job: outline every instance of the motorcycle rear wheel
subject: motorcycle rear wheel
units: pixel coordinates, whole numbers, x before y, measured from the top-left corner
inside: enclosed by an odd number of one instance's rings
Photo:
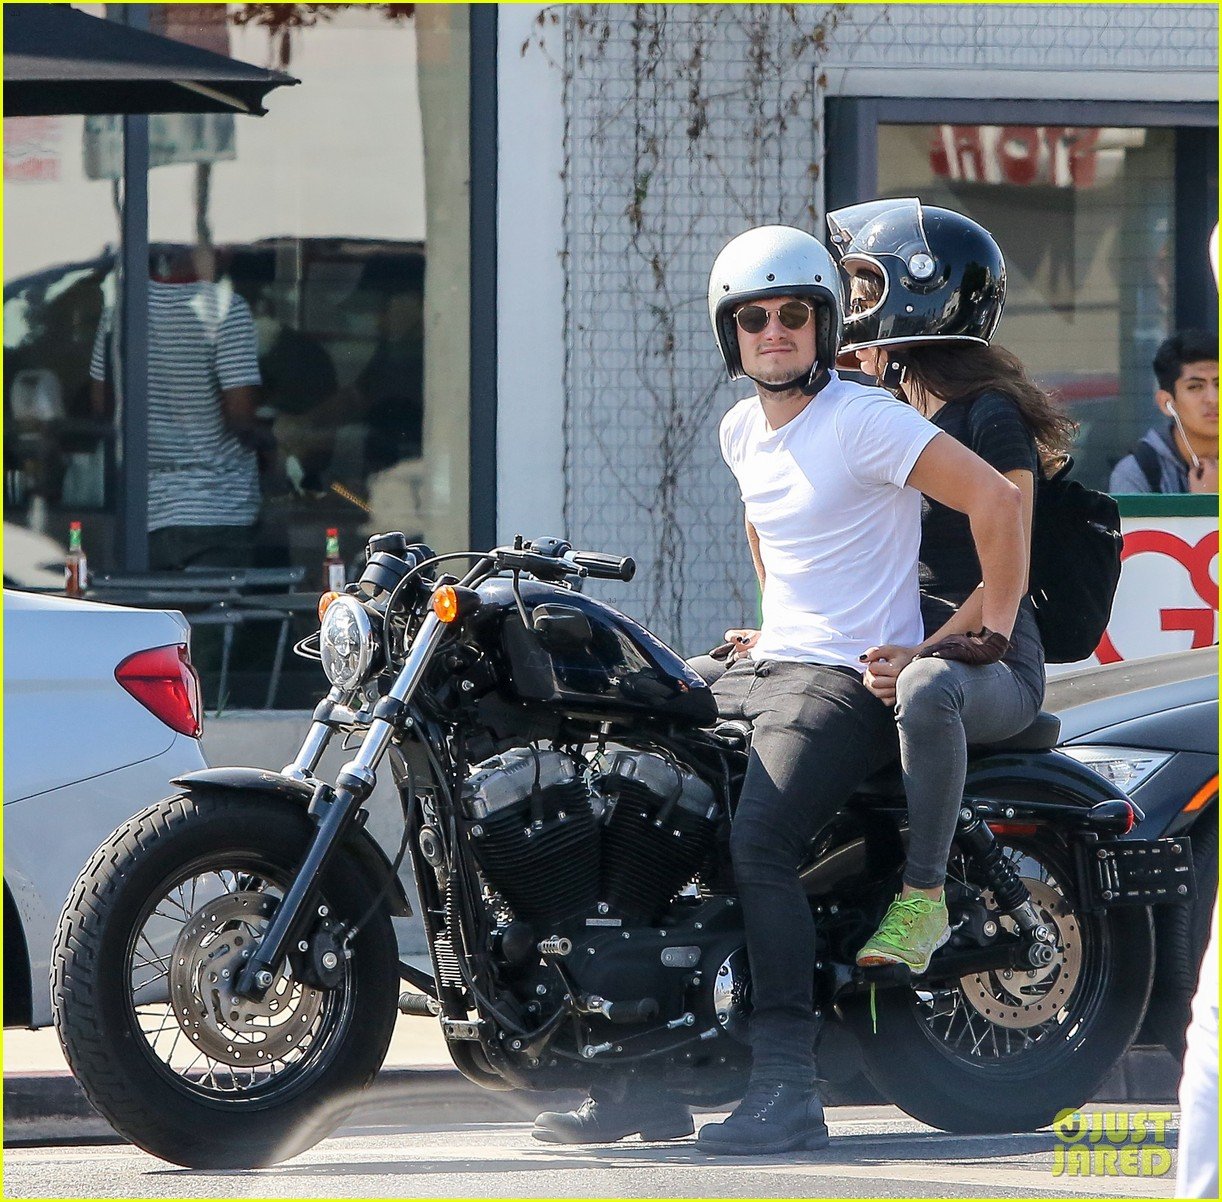
[[[1029,1132],[1051,1123],[1060,1111],[1086,1103],[1130,1045],[1140,1025],[1150,992],[1154,962],[1153,927],[1148,909],[1135,907],[1088,914],[1077,902],[1069,856],[1062,846],[998,837],[1031,889],[1036,906],[1055,929],[1059,955],[1049,970],[1014,971],[1008,976],[995,972],[943,983],[917,979],[913,988],[891,988],[877,992],[875,1025],[862,998],[844,1010],[860,1041],[868,1077],[883,1096],[920,1121],[953,1133]]]
[[[316,1143],[342,1122],[383,1063],[395,1019],[398,977],[396,944],[388,913],[379,905],[353,940],[339,986],[329,991],[296,980],[287,963],[261,1002],[238,998],[227,988],[274,912],[308,846],[313,829],[303,810],[232,796],[170,798],[134,816],[95,852],[73,888],[59,925],[53,961],[55,1023],[69,1064],[93,1106],[129,1141],[163,1159],[196,1169],[248,1169],[288,1159]],[[320,902],[331,917],[350,926],[362,921],[376,901],[374,887],[342,848],[321,880]]]

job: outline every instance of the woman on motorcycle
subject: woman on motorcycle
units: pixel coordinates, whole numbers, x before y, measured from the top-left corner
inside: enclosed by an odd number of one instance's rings
[[[1029,556],[1034,497],[1041,462],[1054,462],[1067,451],[1075,426],[1032,381],[1012,353],[990,344],[1005,302],[1005,264],[997,244],[984,228],[959,214],[910,199],[872,202],[831,213],[828,222],[849,300],[840,364],[859,366],[1020,487]],[[919,646],[883,645],[867,651],[865,683],[874,694],[895,706],[909,816],[909,841],[902,890],[856,958],[859,965],[905,964],[918,975],[950,934],[944,895],[946,865],[964,789],[968,744],[1000,741],[1030,726],[1041,708],[1045,684],[1043,652],[1030,599],[1023,600],[1012,630],[989,630],[981,624],[981,575],[967,518],[928,498],[923,501],[919,576],[926,638]]]

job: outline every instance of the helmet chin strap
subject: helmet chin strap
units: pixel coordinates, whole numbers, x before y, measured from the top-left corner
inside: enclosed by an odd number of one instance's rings
[[[817,395],[830,380],[830,374],[826,367],[817,363],[807,372],[799,375],[785,382],[774,384],[765,382],[753,377],[749,377],[758,387],[772,393],[785,393],[799,390],[808,396]]]

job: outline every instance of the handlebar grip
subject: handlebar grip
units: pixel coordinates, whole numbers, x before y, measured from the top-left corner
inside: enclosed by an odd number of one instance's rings
[[[621,557],[597,552],[582,551],[572,553],[570,557],[572,562],[585,569],[589,575],[598,578],[619,580],[623,582],[630,582],[635,575],[636,563],[632,557]]]

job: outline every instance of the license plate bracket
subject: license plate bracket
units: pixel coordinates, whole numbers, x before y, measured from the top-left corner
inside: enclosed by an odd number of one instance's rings
[[[1123,839],[1091,841],[1076,844],[1082,878],[1087,886],[1089,902],[1092,908],[1103,909],[1132,905],[1185,904],[1196,896],[1196,882],[1190,840],[1187,836],[1152,840]]]

